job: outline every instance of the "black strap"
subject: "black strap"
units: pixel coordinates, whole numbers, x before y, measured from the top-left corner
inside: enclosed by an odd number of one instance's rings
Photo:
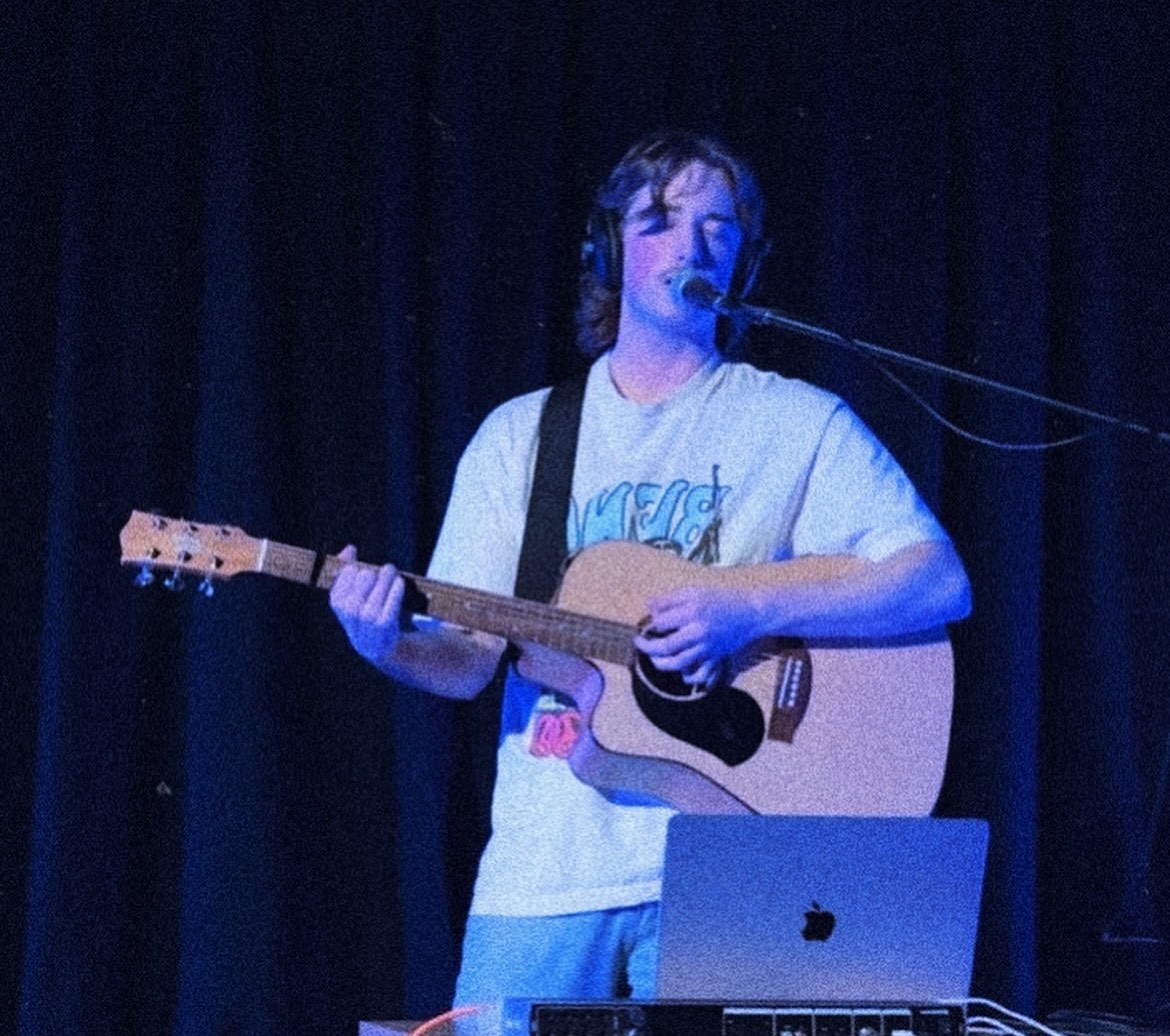
[[[582,405],[588,375],[587,371],[553,387],[546,399],[540,420],[537,456],[515,586],[515,596],[531,600],[549,601],[557,588],[567,551],[566,526]]]

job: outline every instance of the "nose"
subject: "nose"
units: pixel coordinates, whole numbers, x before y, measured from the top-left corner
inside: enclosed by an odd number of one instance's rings
[[[679,261],[695,268],[706,268],[712,266],[713,258],[703,226],[701,224],[691,226],[680,235],[679,254]]]

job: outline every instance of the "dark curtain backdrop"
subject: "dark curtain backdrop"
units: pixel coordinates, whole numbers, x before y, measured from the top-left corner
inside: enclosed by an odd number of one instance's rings
[[[852,336],[1167,429],[1169,15],[1155,3],[697,3],[214,2],[18,3],[4,8],[0,188],[4,505],[0,1029],[28,1034],[354,1032],[359,1018],[425,1016],[446,1006],[485,813],[494,734],[492,702],[457,706],[391,687],[350,653],[321,593],[250,576],[223,583],[214,597],[136,589],[118,562],[118,531],[133,507],[242,526],[253,535],[334,551],[352,539],[367,557],[425,566],[460,449],[491,405],[578,369],[570,339],[577,252],[591,192],[633,138],[664,125],[718,132],[753,159],[766,189],[775,244],[759,299]],[[1101,937],[1167,934],[1168,817],[1150,821],[1169,722],[1169,440],[1118,429],[1052,452],[998,450],[952,434],[858,356],[776,332],[755,332],[757,361],[843,392],[899,456],[956,537],[976,587],[976,614],[958,628],[955,726],[940,814],[987,817],[993,839],[973,992],[1037,1016],[1074,1008],[1147,1016],[1167,1003],[1165,944]],[[1097,427],[1029,404],[903,371],[928,405],[982,436],[1032,443]]]

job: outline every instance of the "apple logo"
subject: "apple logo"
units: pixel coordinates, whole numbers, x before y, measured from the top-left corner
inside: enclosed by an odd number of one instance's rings
[[[836,924],[836,916],[830,911],[822,908],[820,904],[814,900],[810,909],[804,913],[805,923],[801,933],[803,939],[807,941],[825,941],[831,936]]]

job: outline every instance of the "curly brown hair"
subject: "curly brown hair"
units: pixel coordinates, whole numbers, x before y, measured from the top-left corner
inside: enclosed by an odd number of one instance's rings
[[[594,358],[612,346],[617,336],[620,307],[620,229],[628,207],[635,194],[649,184],[655,201],[660,204],[668,184],[686,166],[696,161],[724,172],[736,197],[736,213],[743,239],[730,293],[734,299],[744,296],[750,288],[759,262],[768,248],[763,235],[763,201],[755,177],[746,163],[715,139],[678,131],[648,136],[629,149],[597,193],[582,252],[583,266],[579,281],[579,304],[576,312],[577,346],[586,357]],[[720,347],[725,355],[734,355],[746,326],[732,319],[721,322]]]

